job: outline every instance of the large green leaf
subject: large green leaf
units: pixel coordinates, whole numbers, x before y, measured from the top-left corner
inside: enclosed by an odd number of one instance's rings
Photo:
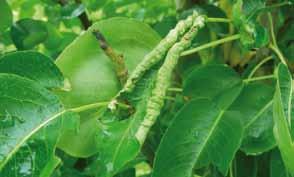
[[[121,118],[121,116],[117,116],[115,121],[104,123],[104,128],[101,129],[98,135],[98,140],[100,148],[99,154],[97,160],[98,166],[99,168],[97,172],[97,177],[111,177],[120,171],[129,162],[135,159],[135,157],[139,154],[141,146],[135,135],[140,125],[143,120],[146,113],[147,105],[147,101],[150,96],[155,76],[156,76],[154,71],[151,71],[140,81],[134,91],[129,95],[126,96],[130,102],[135,108],[136,112],[132,116],[125,120],[116,120]],[[110,117],[109,118],[106,113],[106,121],[109,121]],[[114,114],[109,114],[112,116]]]
[[[260,154],[274,147],[276,143],[272,131],[273,127],[272,106],[274,91],[272,87],[265,84],[259,83],[250,83],[246,84],[241,93],[230,107],[230,110],[236,111],[240,111],[240,117],[243,123],[245,128],[243,141],[241,149],[247,154]]]
[[[10,73],[19,75],[33,80],[37,82],[41,85],[47,88],[58,88],[64,85],[63,81],[64,79],[61,72],[59,70],[52,60],[52,59],[40,53],[33,51],[19,51],[17,52],[9,53],[5,55],[0,58],[0,73]]]
[[[110,18],[112,19],[103,20],[96,23],[87,31],[70,44],[57,59],[56,63],[70,83],[71,87],[71,91],[60,91],[57,93],[66,107],[73,107],[104,101],[109,101],[116,95],[120,88],[120,84],[110,59],[108,58],[100,47],[98,41],[92,33],[93,30],[99,30],[104,36],[109,44],[118,54],[122,54],[129,72],[131,73],[144,56],[154,48],[160,39],[157,33],[144,23],[134,20],[126,18]],[[96,140],[96,135],[99,128],[97,120],[90,120],[98,117],[87,114],[82,114],[81,119],[80,132],[66,132],[59,142],[58,146],[63,150],[71,155],[79,157],[87,157],[98,152]],[[75,145],[75,147],[71,146],[68,142]]]
[[[12,25],[10,34],[13,41],[15,45],[18,49],[30,49],[39,44],[47,39],[48,33],[45,23],[45,22],[39,20],[27,19],[21,19]]]
[[[106,39],[109,44],[118,54],[122,54],[125,60],[126,65],[130,74],[147,53],[151,51],[160,40],[159,35],[146,24],[138,21],[126,18],[117,17],[97,22],[87,31],[80,36],[65,49],[56,60],[56,63],[66,78],[70,81],[72,89],[70,92],[65,92],[59,93],[63,103],[68,107],[74,107],[99,101],[103,101],[111,99],[120,89],[120,85],[113,68],[110,59],[108,58],[100,47],[98,41],[92,33],[93,30],[99,30]],[[94,92],[99,88],[99,92]]]
[[[0,145],[0,165],[1,177],[8,177],[31,176],[35,177],[40,176],[45,177],[49,176],[53,170],[60,161],[54,154],[54,149],[58,134],[58,130],[61,125],[63,119],[61,119],[64,112],[63,107],[57,97],[34,81],[12,74],[0,74],[0,95],[1,99],[0,110]],[[73,115],[69,113],[67,117],[72,117]]]
[[[201,98],[214,99],[218,104],[221,108],[225,108],[229,106],[239,93],[242,87],[242,81],[236,72],[227,66],[219,64],[209,65],[201,66],[192,71],[188,76],[184,82],[183,91],[184,95],[194,99],[197,98]]]
[[[274,125],[274,135],[278,146],[281,153],[281,155],[286,167],[293,176],[294,174],[294,144],[293,144],[290,132],[290,123],[288,122],[289,118],[291,109],[292,86],[291,88],[292,78],[290,73],[285,65],[281,63],[278,66],[276,71],[277,83],[276,89],[274,97],[273,107]]]
[[[0,3],[0,18],[1,16],[0,25],[0,34],[2,33],[8,28],[12,25],[12,12],[9,6],[6,1],[7,0],[1,0]]]
[[[180,177],[191,177],[194,166],[197,168],[212,164],[214,164],[225,176],[236,152],[241,144],[242,135],[243,129],[241,121],[238,113],[219,109],[215,103],[206,99],[197,99],[190,102],[178,113],[165,134],[158,149],[155,162],[154,161],[153,177],[173,176]]]

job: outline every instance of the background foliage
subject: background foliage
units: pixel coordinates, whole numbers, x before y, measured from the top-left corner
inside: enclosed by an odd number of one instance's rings
[[[293,85],[292,74],[294,70],[294,11],[293,0],[43,0],[0,0],[0,177],[182,177],[290,177],[294,175],[294,135]],[[136,133],[140,127],[148,110],[148,103],[158,80],[163,80],[167,75],[157,78],[157,73],[163,62],[161,61],[148,68],[131,93],[123,93],[120,97],[117,110],[113,112],[108,109],[112,99],[122,87],[121,79],[117,78],[116,69],[109,59],[114,56],[106,50],[119,54],[115,57],[123,58],[128,72],[132,74],[136,67],[179,22],[191,15],[194,10],[205,17],[205,26],[199,30],[190,47],[180,54],[177,65],[172,74],[172,81],[166,80],[170,87],[163,99],[164,104],[144,143],[139,141]],[[91,32],[99,30],[103,35],[101,44],[101,36],[95,37]]]

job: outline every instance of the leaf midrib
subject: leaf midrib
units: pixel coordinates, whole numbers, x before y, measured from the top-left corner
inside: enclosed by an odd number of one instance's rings
[[[247,129],[261,116],[273,103],[273,99],[272,99],[263,107],[262,108],[254,117],[252,120],[248,122],[248,123],[245,127],[245,129]]]
[[[36,133],[42,128],[49,124],[52,121],[56,119],[67,111],[68,110],[64,110],[62,111],[57,113],[52,116],[44,121],[33,129],[16,144],[13,149],[12,148],[4,159],[0,164],[0,171],[3,168],[10,159],[26,141]]]
[[[200,149],[199,153],[195,156],[197,157],[195,163],[192,164],[196,164],[198,162],[199,158],[201,155],[207,144],[207,143],[213,134],[213,133],[217,127],[217,126],[221,119],[225,111],[224,110],[220,110],[220,112],[216,119],[216,120],[212,126],[210,131],[209,132],[209,133],[202,146]],[[192,176],[192,172],[191,170],[191,174]]]

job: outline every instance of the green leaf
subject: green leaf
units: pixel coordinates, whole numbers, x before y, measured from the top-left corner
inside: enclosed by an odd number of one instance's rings
[[[174,28],[177,23],[176,17],[167,17],[153,25],[152,27],[154,30],[158,32],[161,37],[165,37],[168,33],[168,32]]]
[[[225,13],[221,8],[214,5],[209,4],[205,4],[200,7],[203,8],[206,13],[206,14],[208,17],[219,18],[227,18],[226,14]],[[209,23],[207,24],[209,28],[209,29],[217,34],[217,35],[222,36],[227,35],[229,32],[229,25],[226,23]]]
[[[11,32],[10,34],[13,41],[15,45],[18,49],[31,49],[35,46],[43,42],[47,39],[48,33],[45,23],[43,21],[30,19],[22,19],[16,22],[15,22],[11,28]]]
[[[100,48],[99,43],[92,33],[93,30],[99,30],[104,36],[109,44],[118,54],[122,54],[125,60],[126,65],[130,74],[147,53],[151,51],[156,45],[160,39],[159,35],[146,24],[132,19],[124,18],[110,18],[112,19],[103,20],[96,23],[87,31],[80,36],[65,49],[55,62],[66,78],[70,81],[71,91],[60,91],[56,92],[66,107],[75,107],[87,104],[104,101],[110,101],[118,92],[120,88],[120,84],[110,60],[105,54],[103,50]],[[96,134],[100,131],[98,127],[99,122],[90,120],[98,117],[85,113],[81,117],[80,133],[70,132],[61,137],[58,147],[70,154],[79,157],[88,157],[98,152],[96,138]],[[66,142],[70,142],[78,146],[73,147]],[[82,143],[79,142],[86,140],[86,142]],[[88,121],[90,123],[84,123]]]
[[[11,9],[6,1],[7,0],[1,0],[0,3],[0,18],[1,16],[0,25],[0,34],[2,33],[12,25],[12,20],[13,18]]]
[[[274,89],[266,84],[258,83],[250,83],[245,85],[243,89],[232,105],[230,106],[230,110],[236,111],[240,112],[240,117],[242,121],[245,128],[243,141],[241,149],[247,154],[253,155],[260,154],[269,150],[276,145],[272,130],[273,127],[272,105],[273,101]]]
[[[242,81],[236,72],[227,66],[219,64],[214,64],[212,65],[207,65],[201,66],[192,71],[188,76],[184,82],[183,90],[183,94],[188,97],[193,99],[198,98],[203,98],[212,99],[216,101],[221,108],[225,108],[228,107],[240,92],[243,86]]]
[[[236,152],[241,144],[241,140],[243,129],[241,121],[238,113],[219,109],[215,103],[206,99],[197,99],[190,102],[181,109],[167,130],[159,146],[154,164],[153,174],[152,177],[172,176],[181,177],[189,177],[192,175],[193,167],[198,168],[214,164],[225,176]]]
[[[71,113],[63,115],[64,111],[62,106],[57,97],[34,81],[12,74],[0,74],[0,95],[1,99],[0,110],[0,140],[1,144],[0,149],[0,166],[1,176],[10,177],[17,177],[26,175],[31,176],[40,176],[49,177],[53,170],[60,161],[54,154],[54,148],[59,133],[58,130],[61,125],[63,116],[68,117],[72,117]]]
[[[49,23],[46,23],[47,30],[48,32],[48,36],[45,42],[44,41],[44,46],[45,44],[46,48],[54,50],[58,50],[60,46],[63,42],[63,40],[64,40],[62,35],[54,25]]]
[[[82,4],[75,3],[73,4],[66,4],[66,5],[62,7],[61,12],[61,14],[62,18],[69,19],[75,18],[82,14],[85,10],[85,6]]]
[[[100,48],[99,43],[92,33],[93,30],[100,30],[110,45],[118,54],[123,54],[129,73],[131,73],[144,56],[153,49],[160,39],[159,35],[147,25],[138,21],[126,18],[117,17],[97,22],[87,31],[71,43],[60,55],[55,62],[64,75],[70,82],[73,89],[69,92],[65,92],[59,93],[64,104],[68,107],[74,107],[101,101],[109,100],[120,90],[120,85],[112,66],[110,59],[105,55],[104,51]],[[98,93],[94,91],[98,88],[105,88],[102,90],[100,89]]]
[[[259,11],[265,7],[265,1],[263,0],[237,0],[233,7],[233,18],[234,22],[236,25],[240,25],[244,22],[255,20],[256,16],[257,16]]]
[[[263,0],[237,0],[233,7],[233,21],[236,28],[238,29],[241,36],[240,40],[242,45],[247,49],[256,48],[258,48],[266,45],[269,41],[269,36],[268,32],[266,28],[260,25],[257,18],[260,12],[264,9],[265,9],[265,1]]]
[[[289,128],[290,124],[288,121],[291,114],[291,105],[292,89],[291,84],[292,80],[291,75],[286,66],[282,63],[278,65],[276,72],[277,82],[276,90],[274,97],[273,107],[274,127],[274,135],[278,146],[281,153],[282,158],[286,167],[293,176],[294,174],[294,144],[293,144]]]
[[[246,24],[241,25],[239,32],[241,36],[240,39],[240,40],[242,44],[246,49],[257,48],[262,47],[268,44],[269,40],[269,35],[268,30],[264,27],[258,24],[250,22],[249,22]]]
[[[287,22],[288,23],[285,23],[283,27],[280,28],[277,35],[277,39],[278,45],[280,49],[287,59],[292,63],[294,59],[294,44],[293,40],[294,32],[294,19],[289,18]],[[291,14],[291,12],[286,13],[289,14]],[[275,25],[276,27],[276,24]]]
[[[291,177],[284,165],[283,162],[280,152],[276,149],[275,150],[271,152],[270,169],[270,177]]]
[[[26,77],[33,80],[37,82],[44,87],[49,88],[58,88],[63,87],[64,83],[64,79],[62,74],[54,63],[52,59],[38,52],[32,51],[19,51],[17,52],[9,53],[5,55],[0,58],[0,73],[10,73],[19,75],[23,77]]]
[[[122,119],[122,116],[115,116],[116,121],[109,122],[110,118],[105,115],[104,119],[110,123],[104,123],[104,124],[98,135],[98,140],[100,148],[99,154],[97,160],[99,168],[97,172],[97,177],[111,177],[120,171],[129,162],[136,158],[140,151],[141,146],[135,135],[146,113],[147,102],[151,93],[153,82],[156,76],[154,71],[151,71],[140,81],[135,89],[130,95],[126,95],[129,99],[131,104],[135,107],[136,112],[127,119],[123,120],[116,120],[118,119]]]

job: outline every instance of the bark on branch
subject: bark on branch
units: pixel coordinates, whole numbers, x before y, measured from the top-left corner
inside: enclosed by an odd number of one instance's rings
[[[108,44],[106,40],[102,34],[99,30],[95,30],[92,32],[98,41],[101,48],[105,53],[111,60],[114,66],[116,73],[117,76],[120,81],[121,85],[122,85],[126,82],[128,75],[128,71],[125,64],[123,56],[121,54],[117,54],[112,47]]]

